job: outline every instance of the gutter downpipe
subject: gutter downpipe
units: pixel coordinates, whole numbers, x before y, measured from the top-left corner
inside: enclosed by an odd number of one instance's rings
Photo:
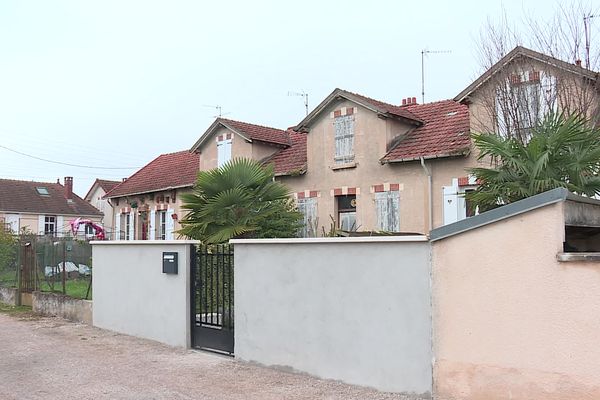
[[[429,232],[431,232],[433,223],[433,206],[432,202],[433,198],[432,193],[432,176],[431,171],[425,164],[424,158],[420,156],[420,162],[423,169],[425,173],[428,178],[428,204],[429,208],[428,213],[429,221]]]

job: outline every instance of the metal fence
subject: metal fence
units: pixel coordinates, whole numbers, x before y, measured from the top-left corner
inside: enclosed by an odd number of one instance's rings
[[[91,246],[87,239],[68,236],[38,235],[20,235],[12,237],[12,241],[6,240],[4,245],[0,245],[0,285],[17,287],[26,292],[37,290],[51,292],[56,292],[79,298],[91,298],[91,287],[92,267]],[[7,255],[2,258],[3,250]]]

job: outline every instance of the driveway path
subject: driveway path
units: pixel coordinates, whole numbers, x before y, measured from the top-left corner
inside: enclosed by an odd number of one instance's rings
[[[19,317],[0,314],[0,399],[95,399],[258,399],[262,400],[279,399],[405,399],[406,397],[343,384],[335,381],[322,380],[304,375],[284,372],[237,361],[230,358],[196,351],[173,348],[157,343],[55,318],[41,318],[26,315]]]

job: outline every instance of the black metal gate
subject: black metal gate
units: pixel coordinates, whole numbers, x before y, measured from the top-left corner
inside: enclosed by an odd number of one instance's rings
[[[230,354],[234,351],[234,298],[233,286],[234,256],[233,245],[225,244],[221,245],[201,245],[197,247],[197,252],[193,252],[192,267],[191,309],[192,315],[192,346],[198,348]]]

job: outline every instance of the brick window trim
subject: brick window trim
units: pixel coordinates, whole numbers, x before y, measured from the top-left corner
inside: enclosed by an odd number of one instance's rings
[[[360,193],[360,188],[354,187],[343,187],[339,188],[335,188],[330,191],[331,196],[334,197],[348,195],[359,195]]]
[[[393,183],[389,184],[381,184],[373,185],[372,188],[372,192],[376,193],[380,192],[395,191],[400,191],[401,185],[402,184],[396,183]]]
[[[295,193],[296,198],[298,199],[311,198],[320,197],[320,193],[319,191],[311,190],[307,190],[303,191]]]
[[[233,136],[231,133],[228,133],[224,135],[218,135],[216,139],[217,142],[221,142],[225,140],[231,140]]]
[[[357,108],[355,107],[342,107],[339,109],[335,110],[330,114],[330,118],[335,118],[343,116],[352,115],[356,114],[357,112]]]

